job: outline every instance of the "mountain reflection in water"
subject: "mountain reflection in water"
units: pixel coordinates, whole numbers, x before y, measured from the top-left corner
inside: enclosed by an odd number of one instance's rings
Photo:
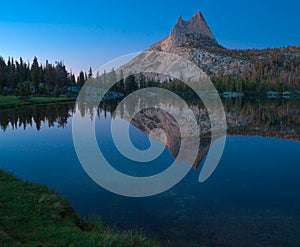
[[[267,99],[255,100],[244,98],[239,98],[235,99],[224,99],[224,107],[226,112],[227,122],[227,131],[228,135],[254,136],[271,137],[300,141],[300,104],[299,100],[269,100]],[[35,125],[37,130],[40,130],[42,123],[47,123],[49,128],[56,126],[64,128],[76,110],[80,111],[82,117],[90,116],[92,119],[94,112],[98,113],[96,117],[100,118],[101,112],[104,112],[104,117],[108,113],[114,112],[120,100],[112,100],[103,102],[96,110],[93,103],[89,103],[77,105],[69,103],[29,106],[19,108],[2,110],[0,116],[0,126],[4,132],[10,124],[14,128],[24,128]],[[167,140],[161,139],[158,135],[153,138],[166,145],[172,155],[176,157],[180,148],[180,131],[177,123],[173,117],[167,112],[159,109],[149,108],[137,113],[130,123],[147,134],[156,128],[161,128],[167,136]],[[208,152],[210,145],[210,135],[211,127],[209,118],[206,110],[201,101],[197,99],[186,100],[193,112],[200,127],[201,140],[198,155],[194,164],[190,164],[196,169]],[[128,102],[116,115],[124,119],[129,119],[130,112],[134,111],[136,105]],[[184,115],[180,105],[176,105],[176,102],[161,102],[168,107],[176,108],[177,114]],[[187,120],[186,129],[189,125]],[[188,156],[188,149],[185,154]]]
[[[138,166],[122,158],[117,152],[109,132],[113,114],[119,101],[114,100],[105,102],[95,110],[93,102],[80,105],[70,103],[43,105],[1,110],[0,115],[1,136],[0,143],[1,149],[0,162],[1,168],[14,173],[23,179],[47,185],[69,199],[77,212],[84,216],[99,215],[105,225],[115,226],[119,229],[126,230],[136,228],[141,229],[148,235],[159,239],[163,246],[181,247],[208,246],[216,247],[223,246],[298,246],[300,241],[299,186],[299,143],[295,142],[300,140],[300,102],[296,100],[256,100],[240,98],[223,100],[227,117],[228,133],[227,142],[221,162],[211,178],[206,183],[198,184],[199,171],[192,170],[179,184],[162,194],[148,198],[125,198],[106,191],[92,181],[83,170],[74,151],[71,132],[72,116],[76,110],[85,118],[97,118],[96,128],[98,145],[116,162],[115,168],[130,175],[140,172],[144,176],[164,169],[177,153],[180,143],[177,123],[167,112],[150,108],[141,112],[131,121],[132,127],[130,135],[134,144],[138,147],[147,147],[148,135],[151,129],[159,127],[165,131],[167,138],[166,142],[167,148],[160,159],[152,163]],[[206,154],[209,147],[210,122],[204,107],[198,99],[186,99],[201,127],[201,140],[197,160],[193,166],[197,168]],[[126,105],[117,115],[116,121],[123,120],[127,122],[128,110],[132,112],[134,104]],[[175,107],[180,115],[184,113],[176,102],[161,102],[170,107]]]

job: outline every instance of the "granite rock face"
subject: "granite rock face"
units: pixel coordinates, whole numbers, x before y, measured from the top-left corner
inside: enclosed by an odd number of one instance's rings
[[[148,50],[151,51],[162,51],[175,54],[195,63],[202,70],[209,75],[212,74],[233,75],[241,74],[247,65],[251,67],[251,65],[244,57],[235,57],[231,56],[230,50],[223,47],[218,43],[200,11],[198,11],[193,17],[186,21],[179,17],[176,24],[172,29],[170,33],[167,37],[151,46]]]
[[[170,33],[166,38],[152,46],[151,49],[155,50],[159,50],[171,52],[174,48],[182,46],[188,42],[192,42],[198,39],[202,39],[210,42],[214,45],[217,45],[217,42],[210,29],[203,16],[199,10],[194,16],[187,21],[185,21],[179,16],[177,23],[172,29]]]

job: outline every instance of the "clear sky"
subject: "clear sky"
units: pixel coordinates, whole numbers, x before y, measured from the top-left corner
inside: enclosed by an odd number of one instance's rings
[[[0,9],[0,55],[6,59],[11,56],[17,59],[21,56],[26,60],[31,60],[36,55],[43,64],[47,58],[52,63],[61,60],[76,73],[82,69],[87,71],[90,66],[95,70],[104,63],[114,58],[125,54],[144,50],[157,41],[165,37],[181,14],[185,20],[189,18],[198,10],[202,12],[219,43],[229,48],[254,48],[275,47],[300,44],[299,20],[300,6],[300,0],[253,0],[249,1],[235,0],[121,0],[107,1],[96,0],[74,1],[63,0],[41,1],[26,0],[28,1],[2,1]]]

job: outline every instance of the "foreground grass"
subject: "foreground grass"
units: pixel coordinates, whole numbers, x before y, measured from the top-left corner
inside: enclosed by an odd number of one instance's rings
[[[44,186],[22,181],[0,170],[0,246],[5,247],[28,247],[40,246],[47,247],[78,247],[91,247],[95,246],[108,247],[118,246],[119,247],[146,247],[157,246],[154,241],[148,239],[140,234],[131,232],[121,233],[117,233],[103,227],[100,222],[94,223],[85,221],[79,218],[74,212],[70,205],[66,200]]]
[[[28,105],[37,104],[55,103],[62,102],[72,101],[74,99],[68,98],[64,98],[44,97],[33,97],[26,99],[21,99],[20,97],[14,96],[0,96],[0,108],[11,108]]]

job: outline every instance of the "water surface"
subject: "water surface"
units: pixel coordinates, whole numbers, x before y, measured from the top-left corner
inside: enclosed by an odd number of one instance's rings
[[[129,229],[137,229],[160,240],[163,246],[300,246],[300,212],[299,208],[300,198],[300,160],[299,156],[300,148],[300,101],[268,100],[261,101],[241,99],[228,99],[225,104],[229,129],[224,154],[220,163],[213,175],[203,184],[198,183],[199,172],[207,151],[206,142],[202,145],[199,151],[198,164],[190,164],[194,167],[181,182],[171,189],[159,195],[146,198],[128,198],[113,194],[101,188],[88,177],[78,161],[72,140],[72,115],[75,110],[80,110],[83,116],[88,117],[92,109],[79,109],[71,103],[42,106],[31,106],[10,110],[1,110],[0,115],[1,132],[0,137],[0,167],[24,179],[48,185],[69,199],[76,211],[83,216],[99,215],[106,225],[124,230]],[[126,116],[112,120],[110,112],[114,110],[116,102],[110,102],[98,110],[96,129],[98,143],[108,160],[112,162],[117,169],[125,173],[140,176],[155,174],[167,168],[173,161],[178,148],[175,138],[170,133],[167,147],[158,159],[150,163],[138,164],[127,159],[119,153],[114,145],[110,132],[111,121],[126,121]],[[133,120],[130,130],[131,139],[138,148],[145,149],[149,147],[148,125]],[[190,106],[201,113],[203,108],[197,100],[190,100]],[[161,118],[158,124],[170,128]],[[207,123],[202,119],[203,127]]]

